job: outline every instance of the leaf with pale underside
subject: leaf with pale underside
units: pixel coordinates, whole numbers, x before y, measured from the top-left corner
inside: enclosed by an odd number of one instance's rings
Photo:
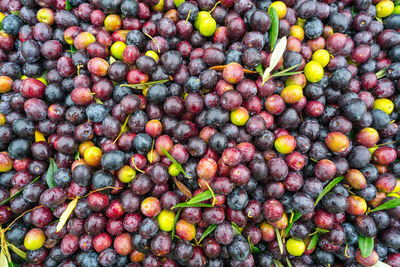
[[[59,221],[57,225],[56,232],[58,233],[63,228],[72,212],[73,212],[77,204],[78,198],[74,198],[68,205],[65,211],[64,211],[60,217]]]

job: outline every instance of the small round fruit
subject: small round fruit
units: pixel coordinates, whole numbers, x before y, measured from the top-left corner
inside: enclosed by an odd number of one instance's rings
[[[279,19],[283,19],[286,15],[287,9],[285,3],[281,1],[276,1],[272,3],[269,8],[268,11],[268,13],[270,8],[274,8],[276,11],[278,15]]]
[[[5,93],[9,92],[12,88],[13,81],[10,77],[6,76],[0,76],[0,93]]]
[[[322,67],[324,67],[328,64],[330,59],[330,55],[328,51],[324,49],[318,49],[318,50],[314,52],[312,56],[312,60],[317,62],[321,64]]]
[[[176,233],[179,238],[184,239],[188,241],[191,241],[196,235],[196,230],[194,225],[182,219],[178,221],[176,225]]]
[[[209,18],[205,18],[199,22],[199,30],[202,35],[208,37],[212,36],[215,32],[217,27],[216,22],[212,17],[207,17]]]
[[[294,84],[286,87],[282,90],[281,95],[282,99],[288,104],[292,104],[296,103],[302,99],[303,97],[303,91],[301,87],[301,86]]]
[[[144,199],[141,204],[141,211],[145,216],[150,217],[154,217],[158,215],[161,211],[161,206],[160,202],[157,198],[153,197],[149,197],[145,199]]]
[[[13,160],[10,156],[8,152],[1,152],[0,155],[0,173],[2,172],[6,172],[10,171],[13,167]]]
[[[134,169],[127,165],[125,165],[120,169],[118,170],[117,175],[119,179],[122,183],[130,183],[136,176],[136,172]]]
[[[99,165],[102,156],[102,152],[100,148],[96,147],[88,147],[84,152],[84,159],[87,164],[92,167],[95,167]]]
[[[179,175],[181,171],[180,171],[179,167],[175,164],[174,163],[170,165],[168,169],[168,172],[170,176],[175,176]]]
[[[24,241],[24,245],[26,249],[31,250],[37,250],[41,248],[44,245],[45,241],[45,236],[44,231],[38,228],[32,228],[26,235]]]
[[[386,17],[392,14],[392,13],[394,9],[394,5],[393,1],[389,0],[383,0],[385,1],[381,1],[377,4],[376,5],[376,16],[382,18],[382,17]]]
[[[315,83],[315,82],[319,82],[323,77],[324,73],[323,67],[319,62],[312,60],[306,64],[304,69],[304,73],[306,77],[307,81]]]
[[[121,60],[123,59],[123,53],[126,47],[126,44],[120,41],[116,42],[111,46],[111,52],[112,56],[116,59]]]
[[[294,238],[289,238],[291,239],[287,240],[286,247],[286,249],[289,254],[293,256],[301,256],[305,250],[305,244],[303,240],[296,239]]]
[[[279,153],[284,154],[288,154],[292,152],[295,149],[296,145],[296,141],[294,137],[290,135],[285,135],[281,136],[276,139],[274,144],[275,148]]]
[[[232,84],[236,84],[240,82],[243,79],[244,75],[244,71],[243,67],[239,63],[233,62],[232,62],[225,67],[223,71],[223,79],[227,82]]]
[[[394,105],[392,101],[388,99],[384,98],[379,98],[381,99],[376,99],[373,104],[373,108],[375,109],[379,109],[383,111],[387,114],[390,115],[392,112],[394,108]]]
[[[173,230],[173,222],[175,217],[175,213],[171,211],[166,210],[162,210],[158,216],[157,218],[159,225],[160,230],[168,232]]]
[[[233,124],[239,126],[245,126],[249,118],[249,114],[246,108],[242,107],[239,107],[238,109],[231,111],[230,118],[230,119]]]
[[[326,136],[325,141],[325,143],[330,150],[334,152],[343,152],[348,148],[349,144],[349,139],[343,133],[339,132],[331,132]]]

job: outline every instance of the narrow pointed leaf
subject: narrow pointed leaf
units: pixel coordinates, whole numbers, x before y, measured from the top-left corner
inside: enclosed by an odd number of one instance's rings
[[[173,240],[175,236],[176,226],[177,223],[179,219],[182,212],[182,208],[180,208],[174,218],[172,231],[171,232],[171,239]]]
[[[161,145],[160,147],[165,155],[175,164],[178,168],[187,178],[191,178],[191,177],[187,175],[182,166],[170,155],[168,151],[166,151]]]
[[[258,253],[260,252],[258,248],[252,244],[250,240],[250,236],[248,236],[247,240],[249,244],[251,252],[252,253]]]
[[[0,266],[8,266],[8,260],[4,252],[4,251],[3,247],[1,250],[0,259]]]
[[[358,243],[360,251],[363,257],[365,258],[371,255],[374,248],[374,238],[372,237],[364,237],[360,235],[358,239]]]
[[[263,76],[263,68],[261,64],[259,65],[255,68],[257,72],[258,74],[259,72],[259,75]]]
[[[210,190],[207,190],[197,195],[190,199],[187,203],[190,204],[198,203],[204,201],[208,200],[212,198],[212,194]]]
[[[72,212],[73,212],[77,204],[78,198],[74,198],[68,205],[65,211],[64,211],[60,217],[59,221],[56,228],[56,232],[58,233],[63,228]]]
[[[286,49],[287,41],[286,35],[280,39],[272,53],[269,67],[266,69],[265,70],[263,76],[263,83],[265,83],[270,77],[270,73],[272,72],[279,62],[279,61],[282,57]]]
[[[318,243],[319,238],[319,234],[317,233],[315,233],[312,237],[308,245],[307,250],[313,250],[311,249],[315,248]]]
[[[99,104],[104,104],[104,102],[98,98],[96,97],[94,97],[95,102]]]
[[[321,234],[322,232],[322,234],[324,233],[328,233],[331,231],[324,229],[323,229],[316,227],[316,231]]]
[[[241,235],[241,231],[239,227],[236,223],[232,222],[231,224],[234,231],[234,234],[237,235]]]
[[[344,176],[340,176],[342,177],[338,177],[333,180],[326,186],[318,197],[316,201],[315,202],[315,207],[319,202],[327,193],[331,191],[333,187],[344,179]]]
[[[164,80],[156,81],[144,83],[136,84],[122,84],[121,86],[129,87],[135,89],[143,89],[147,87],[149,87],[155,84],[164,83],[168,82],[169,80],[170,79],[166,79]]]
[[[214,207],[213,205],[204,203],[195,203],[191,204],[185,203],[180,203],[171,208],[173,209],[178,208],[195,207],[204,207],[202,208]]]
[[[271,52],[274,48],[274,46],[277,40],[279,31],[279,18],[276,10],[274,9],[276,8],[271,7],[268,12],[271,19],[271,25],[269,33],[270,37],[270,42]]]
[[[281,254],[283,254],[284,250],[283,249],[283,244],[281,236],[279,231],[278,228],[275,228],[276,236],[279,248]]]
[[[52,158],[50,158],[50,162],[49,167],[46,174],[46,179],[48,187],[51,188],[56,187],[56,185],[54,181],[54,175],[58,168],[55,162]]]
[[[199,244],[209,235],[215,230],[217,225],[215,224],[213,224],[209,226],[204,232],[201,237],[197,242],[197,244]]]
[[[400,198],[395,198],[393,199],[388,201],[382,204],[374,209],[369,212],[372,212],[377,211],[390,209],[393,208],[400,206]]]
[[[284,267],[284,265],[278,260],[274,260],[274,263],[276,267]]]
[[[181,192],[189,199],[193,198],[192,197],[192,194],[190,190],[191,189],[189,189],[181,182],[177,180],[175,176],[174,175],[173,179],[176,185]]]
[[[286,260],[288,267],[292,267],[292,265],[289,259],[286,257]]]
[[[26,254],[27,253],[23,251],[14,245],[10,243],[7,244],[9,248],[22,258],[22,259],[27,260]]]

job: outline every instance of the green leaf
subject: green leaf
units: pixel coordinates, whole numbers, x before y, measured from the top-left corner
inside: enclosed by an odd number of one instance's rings
[[[250,240],[250,236],[248,236],[247,240],[250,246],[251,253],[258,253],[260,252],[258,248],[252,244]]]
[[[80,158],[80,155],[78,150],[75,154],[74,159],[77,160]]]
[[[69,0],[66,0],[66,4],[65,9],[66,10],[68,11],[72,9],[72,7],[70,3],[69,4]]]
[[[288,267],[292,267],[292,265],[287,256],[286,259],[286,260]]]
[[[187,178],[191,178],[191,177],[187,175],[181,165],[181,164],[178,163],[161,145],[160,147],[165,155],[175,164],[178,168]]]
[[[2,206],[12,200],[16,197],[22,193],[22,192],[26,187],[26,185],[24,188],[20,189],[17,193],[12,196],[11,196],[2,202],[1,201],[0,206]],[[40,177],[39,175],[38,177],[37,177],[28,184],[27,187],[30,184],[31,184],[37,181]]]
[[[400,0],[396,0],[395,5],[399,5],[400,4]]]
[[[320,194],[315,202],[315,207],[319,202],[327,193],[331,191],[333,187],[344,179],[344,176],[340,176],[342,177],[338,177],[331,181],[323,190]]]
[[[280,252],[282,255],[284,251],[283,246],[282,238],[278,229],[279,228],[275,228],[276,236],[278,244],[280,251]]]
[[[23,251],[17,247],[12,244],[7,242],[8,247],[23,259],[26,261],[27,261],[26,252]]]
[[[233,222],[231,224],[233,228],[234,232],[234,235],[239,235],[237,234],[241,235],[241,231],[237,224]]]
[[[372,237],[364,237],[360,235],[358,239],[358,243],[360,251],[363,257],[365,258],[371,255],[374,247],[374,238]]]
[[[50,158],[50,162],[49,167],[46,174],[46,179],[48,187],[51,188],[56,187],[56,185],[54,181],[54,175],[58,168],[55,162],[52,158]]]
[[[136,84],[122,84],[119,86],[131,87],[129,88],[138,89],[146,89],[144,88],[149,87],[155,84],[164,83],[168,82],[169,80],[170,79],[166,79],[164,80],[156,81],[144,83]]]
[[[176,228],[175,230],[176,226],[176,225],[182,212],[182,208],[180,208],[174,218],[172,231],[171,232],[171,238],[172,240],[174,239]]]
[[[351,13],[353,19],[355,17],[357,13],[356,14],[355,6],[352,6]]]
[[[379,79],[380,79],[384,77],[385,75],[386,77],[386,70],[388,67],[388,66],[384,68],[375,73],[375,74],[378,80]]]
[[[292,220],[289,223],[285,230],[285,236],[287,236],[289,234],[290,230],[292,227],[295,221],[296,222],[302,215],[301,213],[295,210],[293,216]]]
[[[109,63],[110,65],[116,61],[116,59],[114,57],[110,56],[109,59]]]
[[[213,205],[204,203],[195,203],[191,204],[187,203],[180,203],[171,208],[173,209],[178,208],[195,207],[204,207],[202,208],[214,207]]]
[[[213,224],[209,226],[204,232],[201,237],[197,242],[197,244],[200,244],[204,239],[205,238],[215,230],[217,226],[216,224]]]
[[[15,15],[20,16],[20,11],[10,11],[10,13]]]
[[[271,7],[268,12],[271,19],[271,25],[269,33],[270,37],[270,41],[271,51],[274,50],[274,47],[278,37],[279,29],[279,18],[277,12],[275,8]]]
[[[324,229],[323,229],[316,227],[316,231],[321,234],[325,233],[329,233],[331,231]]]
[[[8,266],[8,260],[4,252],[4,251],[3,247],[1,250],[0,259],[0,266]]]
[[[285,36],[281,38],[277,44],[271,55],[270,64],[265,70],[262,78],[264,84],[270,77],[270,74],[274,69],[277,65],[282,57],[286,49],[287,41],[287,40],[286,36]]]
[[[74,54],[77,50],[74,45],[70,45],[70,48],[69,53],[70,51],[73,56]]]
[[[312,237],[308,245],[307,250],[313,250],[311,249],[315,248],[318,243],[319,238],[319,234],[317,233],[315,233]]]
[[[397,198],[390,200],[384,203],[369,212],[379,211],[382,210],[391,209],[400,206],[400,198]]]
[[[274,263],[276,267],[284,267],[284,265],[278,260],[274,260]]]
[[[262,76],[263,76],[263,69],[262,64],[260,64],[254,69]]]
[[[212,198],[212,194],[210,190],[207,190],[195,196],[188,201],[187,204],[193,204],[205,201]]]

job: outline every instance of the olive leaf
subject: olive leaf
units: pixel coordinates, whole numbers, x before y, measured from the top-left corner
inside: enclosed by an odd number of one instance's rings
[[[75,156],[74,154],[74,159],[77,160],[79,160],[80,156],[79,151],[76,151]]]
[[[116,61],[116,59],[112,56],[110,56],[109,59],[109,63],[110,65]]]
[[[124,131],[129,120],[130,116],[130,115],[129,113],[124,122],[124,123],[121,128],[120,132],[116,138],[113,142],[114,145],[118,140]]]
[[[8,266],[8,260],[4,252],[4,251],[3,247],[1,250],[0,259],[0,266]]]
[[[263,69],[262,64],[259,64],[255,69],[260,76],[263,76]]]
[[[213,224],[208,227],[207,228],[204,232],[201,237],[196,243],[199,244],[209,235],[215,230],[217,226],[216,224]]]
[[[94,97],[95,102],[99,104],[104,104],[104,102],[99,99],[100,98]]]
[[[276,267],[284,267],[284,265],[278,260],[274,260],[274,263]]]
[[[240,234],[238,235],[241,235],[241,231],[239,227],[236,223],[232,222],[231,224],[234,231],[234,234],[236,235]]]
[[[182,208],[180,208],[174,218],[173,225],[171,233],[171,239],[173,240],[175,235],[176,227],[176,225],[182,212]]]
[[[192,177],[188,176],[181,165],[181,164],[178,163],[161,145],[160,147],[161,149],[166,156],[175,164],[178,168],[187,178],[191,178]]]
[[[272,53],[270,61],[269,67],[266,68],[263,74],[262,84],[263,84],[270,78],[270,74],[274,69],[277,65],[282,57],[286,49],[287,41],[286,35],[280,39]]]
[[[290,220],[288,225],[285,230],[285,236],[287,236],[289,234],[290,230],[292,227],[295,221],[296,222],[302,215],[301,213],[295,210],[293,213],[291,220]]]
[[[213,66],[208,69],[211,69],[217,71],[224,71],[224,70],[227,65],[216,65],[218,66]],[[258,73],[257,68],[256,71],[251,70],[243,68],[244,73],[249,74],[253,74]]]
[[[150,82],[137,84],[122,84],[119,86],[123,87],[121,86],[129,87],[135,89],[146,89],[146,88],[151,86],[155,84],[159,84],[168,82],[170,80],[168,79],[164,79],[166,80],[162,80]]]
[[[7,242],[7,246],[19,256],[23,259],[27,261],[27,259],[26,252],[23,251],[17,247],[12,244]]]
[[[387,66],[384,68],[383,68],[377,72],[375,74],[378,80],[379,79],[380,79],[384,77],[385,75],[386,77],[386,69],[389,67]]]
[[[54,181],[54,175],[58,168],[55,162],[52,158],[50,158],[50,162],[49,167],[46,174],[46,179],[48,187],[51,188],[56,187],[56,185]]]
[[[74,198],[68,205],[66,209],[62,214],[60,217],[59,221],[56,228],[56,233],[57,233],[62,230],[62,229],[66,223],[69,217],[74,210],[77,204],[78,200],[78,198]]]
[[[344,176],[340,176],[342,177],[338,177],[331,181],[322,191],[315,202],[315,207],[319,202],[327,193],[331,191],[333,187],[344,179]]]
[[[189,189],[181,182],[177,180],[175,176],[173,176],[173,180],[179,190],[189,199],[193,198],[192,197],[192,194],[190,190],[191,189]]]
[[[66,4],[65,9],[66,10],[68,11],[72,9],[72,6],[69,1],[70,0],[66,0]]]
[[[271,7],[272,8],[269,8],[268,12],[271,19],[271,25],[269,33],[270,37],[270,43],[271,51],[273,50],[278,37],[279,29],[279,18],[277,12],[275,8]]]
[[[298,74],[303,72],[304,71],[300,71],[290,72],[290,71],[298,67],[299,65],[300,64],[295,64],[297,65],[294,65],[288,68],[270,75],[270,78],[274,77],[278,77],[287,76]]]
[[[212,198],[212,194],[210,190],[207,190],[197,195],[190,199],[187,203],[190,204],[198,203],[204,201],[205,201]]]
[[[283,254],[284,251],[283,246],[282,238],[278,229],[279,228],[275,228],[276,236],[279,248],[281,254]]]
[[[254,243],[253,245],[250,240],[250,236],[248,236],[247,240],[249,244],[251,252],[252,253],[259,253],[260,251],[255,245],[254,247]]]
[[[393,199],[388,201],[384,203],[369,212],[379,211],[382,210],[391,209],[400,206],[400,198],[395,198]]]
[[[286,260],[288,267],[292,267],[292,265],[289,259],[288,258],[287,256],[286,259]]]
[[[319,236],[318,232],[314,234],[311,239],[308,245],[307,250],[311,250],[315,248],[318,243],[319,237]]]
[[[358,239],[358,243],[359,247],[362,257],[366,258],[367,257],[371,255],[374,247],[374,238],[372,237],[364,237],[360,235]]]
[[[204,203],[196,203],[190,204],[186,202],[184,203],[180,203],[176,205],[173,207],[171,208],[173,209],[178,208],[195,207],[204,207],[202,208],[214,207],[213,205]]]
[[[0,206],[2,206],[12,200],[23,192],[24,189],[29,185],[37,181],[40,177],[41,176],[38,176],[27,185],[21,189],[16,193],[8,198],[2,202],[1,201]]]

